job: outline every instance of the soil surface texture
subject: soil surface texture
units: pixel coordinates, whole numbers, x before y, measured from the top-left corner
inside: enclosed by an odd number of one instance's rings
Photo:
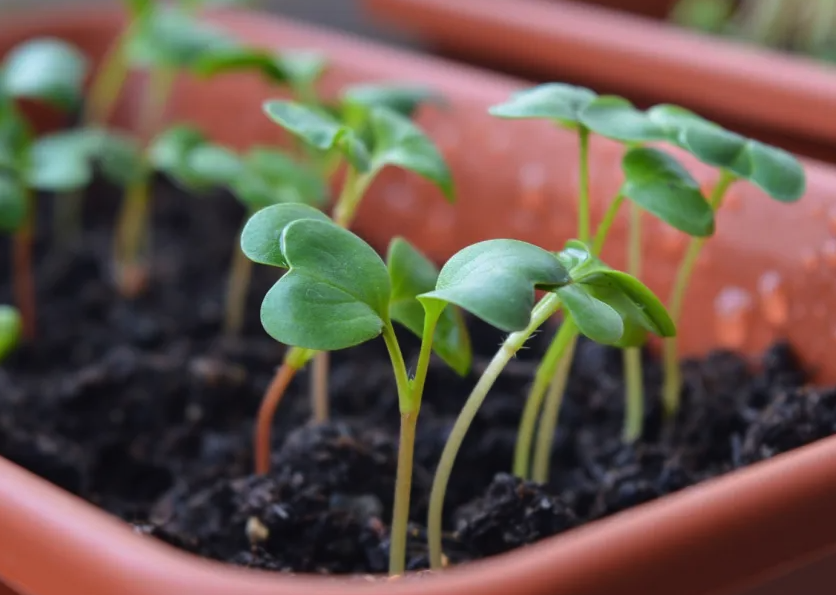
[[[227,196],[190,197],[161,182],[154,209],[154,254],[150,290],[131,302],[119,297],[111,285],[111,232],[119,197],[110,189],[96,184],[87,205],[83,241],[56,250],[51,236],[51,199],[42,200],[36,265],[39,306],[37,343],[21,348],[0,366],[0,454],[134,525],[137,531],[206,557],[289,573],[385,573],[396,461],[398,412],[394,381],[382,340],[333,354],[330,383],[333,422],[311,426],[307,374],[299,375],[279,409],[275,423],[272,473],[263,477],[252,476],[252,440],[255,411],[284,350],[262,330],[258,317],[260,301],[280,271],[263,267],[255,268],[245,332],[238,339],[221,336],[226,275],[243,211]],[[644,437],[634,445],[622,445],[623,392],[621,356],[616,350],[581,340],[556,435],[550,484],[524,483],[508,474],[521,412],[538,358],[552,335],[541,331],[501,377],[478,416],[461,451],[447,494],[445,552],[451,563],[461,563],[520,547],[832,434],[836,428],[836,391],[810,388],[789,347],[777,344],[755,362],[722,351],[684,364],[683,410],[673,424],[663,424],[658,398],[662,376],[657,362],[646,356],[643,371],[648,386]],[[408,569],[427,567],[424,524],[433,473],[450,428],[475,379],[503,338],[499,332],[471,319],[475,357],[474,373],[464,380],[434,361],[429,376],[417,433]],[[8,243],[0,245],[0,303],[11,302]],[[418,343],[403,334],[407,364],[414,369]]]

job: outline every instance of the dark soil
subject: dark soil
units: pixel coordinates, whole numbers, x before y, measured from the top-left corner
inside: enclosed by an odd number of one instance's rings
[[[272,474],[253,477],[251,447],[254,412],[283,351],[260,328],[257,305],[278,272],[261,267],[256,271],[246,332],[240,340],[223,340],[220,333],[225,276],[241,213],[229,197],[190,198],[162,184],[157,198],[153,276],[150,292],[131,303],[117,297],[109,282],[110,231],[118,198],[107,187],[94,189],[83,244],[72,250],[52,250],[44,229],[38,247],[39,338],[35,345],[21,349],[0,367],[0,454],[135,525],[138,530],[195,553],[238,564],[285,571],[325,573],[372,573],[385,572],[396,459],[398,416],[394,384],[382,341],[334,354],[331,381],[334,421],[322,427],[309,426],[305,375],[297,379],[277,415]],[[811,389],[790,350],[782,344],[768,350],[757,369],[733,353],[719,353],[686,365],[684,407],[673,427],[662,424],[657,399],[661,376],[657,363],[645,361],[645,376],[649,386],[645,436],[633,447],[621,444],[622,390],[620,355],[611,349],[581,342],[556,438],[550,486],[519,482],[508,474],[519,418],[535,363],[551,333],[541,333],[507,370],[485,403],[461,452],[446,499],[447,555],[456,564],[524,545],[832,434],[836,428],[836,391]],[[461,380],[435,363],[429,378],[417,436],[409,568],[425,568],[424,522],[432,474],[450,427],[476,376]],[[473,322],[477,372],[502,340],[499,333]],[[0,251],[0,301],[9,302],[8,247]],[[414,366],[417,344],[405,337],[409,362]]]

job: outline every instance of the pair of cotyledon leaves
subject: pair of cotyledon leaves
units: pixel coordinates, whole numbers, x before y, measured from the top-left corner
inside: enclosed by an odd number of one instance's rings
[[[642,333],[634,332],[633,327],[665,336],[675,335],[675,328],[664,307],[648,288],[630,276],[611,269],[590,254],[581,242],[572,242],[558,255],[518,240],[503,239],[480,242],[457,252],[439,272],[432,263],[402,238],[392,241],[386,264],[372,248],[353,233],[334,224],[326,215],[306,205],[282,205],[269,206],[252,216],[242,232],[242,251],[253,261],[290,270],[266,294],[260,311],[263,326],[272,337],[285,344],[316,350],[337,350],[357,345],[380,335],[390,321],[398,322],[420,337],[423,333],[425,316],[440,317],[432,349],[461,375],[468,371],[471,358],[470,347],[460,308],[509,333],[529,326],[537,288],[557,292],[582,333],[597,341],[621,345],[645,340]]]
[[[789,153],[729,131],[683,108],[671,105],[658,105],[644,112],[636,108],[627,100],[616,96],[600,96],[586,88],[557,83],[550,83],[515,93],[508,102],[492,107],[489,112],[498,117],[546,119],[571,129],[584,128],[602,136],[631,145],[657,141],[667,141],[687,151],[704,163],[723,169],[758,186],[774,199],[785,202],[797,200],[805,191],[805,175],[799,162]],[[702,194],[698,183],[673,156],[656,148],[634,147],[626,152],[622,164],[625,176],[622,193],[650,213],[674,227],[693,236],[704,237],[712,235],[715,227],[714,213]]]

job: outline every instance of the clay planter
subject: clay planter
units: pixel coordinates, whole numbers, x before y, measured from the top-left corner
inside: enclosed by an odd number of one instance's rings
[[[836,516],[832,513],[836,490],[836,438],[830,438],[527,548],[433,576],[384,582],[280,576],[207,562],[134,534],[122,523],[5,460],[0,461],[0,581],[23,595],[267,595],[380,593],[403,595],[523,594],[610,595],[615,592],[680,595],[796,593],[819,593],[836,579]],[[543,124],[499,121],[486,115],[486,108],[522,85],[518,81],[396,51],[258,14],[230,12],[212,18],[251,43],[294,48],[315,48],[329,54],[333,67],[325,85],[330,91],[351,80],[403,79],[432,85],[449,99],[449,108],[423,111],[420,121],[444,149],[452,164],[460,197],[459,205],[449,207],[430,187],[405,174],[393,173],[380,180],[362,209],[356,231],[381,248],[393,234],[404,234],[440,261],[469,242],[508,235],[557,249],[574,227],[575,138]],[[808,193],[802,202],[790,207],[767,200],[759,191],[742,184],[735,187],[696,272],[681,331],[683,349],[692,355],[720,345],[752,354],[785,335],[821,381],[835,382],[836,311],[828,307],[836,295],[836,202],[836,170],[807,161]],[[277,140],[278,134],[259,111],[260,102],[275,93],[252,77],[232,76],[211,82],[182,81],[169,116],[199,123],[219,139],[239,145]],[[65,38],[98,55],[121,26],[118,13],[73,10],[5,20],[0,28],[0,52],[26,37],[49,34]],[[647,283],[661,295],[667,295],[674,266],[685,244],[683,236],[649,222]],[[619,146],[596,139],[592,147],[594,217],[620,184]],[[771,113],[786,124],[790,108],[806,131],[811,126],[812,104],[793,105],[792,83],[783,80],[786,105],[774,105],[755,94],[733,108],[736,112]],[[708,185],[714,177],[707,169],[685,158],[687,165]],[[624,222],[616,226],[610,246],[624,245]],[[615,249],[604,255],[615,267],[623,264]]]
[[[836,124],[830,116],[836,95],[836,78],[831,69],[815,61],[690,32],[678,26],[598,6],[558,0],[464,0],[453,2],[442,0],[365,0],[365,6],[382,22],[414,33],[448,55],[534,80],[571,82],[586,85],[602,93],[610,92],[624,95],[640,105],[669,102],[683,105],[745,133],[805,155],[829,161],[834,160],[832,147],[836,141]],[[623,3],[594,2],[612,7]]]

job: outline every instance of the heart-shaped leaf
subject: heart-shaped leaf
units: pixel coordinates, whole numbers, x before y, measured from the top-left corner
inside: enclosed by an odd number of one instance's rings
[[[81,189],[89,184],[93,176],[91,136],[84,130],[72,130],[52,134],[39,138],[31,146],[26,177],[27,184],[32,188],[43,191],[66,192]]]
[[[309,219],[330,222],[329,218],[323,212],[304,204],[292,203],[286,204],[273,205],[260,210],[250,217],[242,230],[241,239],[241,247],[244,254],[251,260],[257,263],[284,268],[289,266],[282,252],[280,240],[285,227],[296,220]]]
[[[7,233],[16,231],[24,222],[28,210],[26,190],[11,176],[0,175],[0,231]]]
[[[793,202],[801,198],[806,191],[806,179],[804,170],[799,161],[791,154],[775,147],[769,146],[754,140],[749,140],[749,156],[752,167],[752,173],[749,180],[770,195],[773,199],[783,202]]]
[[[377,83],[373,84],[361,84],[350,86],[342,92],[342,104],[352,106],[361,106],[367,109],[375,107],[383,107],[408,118],[412,117],[419,106],[430,101],[440,103],[442,97],[429,88],[417,85],[390,83]]]
[[[598,96],[595,92],[587,88],[559,83],[548,83],[514,93],[509,101],[490,108],[489,113],[498,117],[520,119],[547,119],[569,128],[578,128],[581,112]]]
[[[13,97],[39,100],[63,109],[71,109],[77,106],[82,96],[82,90],[89,63],[82,53],[70,44],[55,38],[38,38],[20,44],[7,55],[0,72],[0,92]]]
[[[432,291],[435,287],[439,272],[433,263],[403,238],[396,238],[390,243],[387,258],[387,263],[392,289],[389,311],[391,319],[403,325],[419,338],[423,338],[425,311],[417,296]],[[436,327],[433,343],[433,351],[455,371],[462,376],[468,373],[472,359],[470,340],[461,310],[456,307],[448,307],[443,310]]]
[[[196,147],[187,154],[185,166],[190,178],[197,181],[203,188],[220,187],[227,188],[234,185],[244,171],[242,162],[239,156],[228,148],[212,143],[205,143]]]
[[[180,8],[158,6],[140,22],[128,40],[126,54],[131,65],[141,68],[158,68],[189,69],[195,66],[204,54],[238,46],[234,40],[220,30],[204,24]]]
[[[337,350],[357,345],[380,335],[389,318],[390,279],[386,266],[376,252],[355,234],[328,221],[301,219],[286,225],[281,237],[281,252],[290,269],[267,293],[262,304],[261,315],[262,325],[273,338],[284,344],[321,351]]]
[[[147,151],[149,162],[153,168],[167,174],[171,174],[180,170],[184,167],[186,157],[191,150],[200,145],[204,144],[209,141],[200,129],[190,125],[176,125],[169,128],[157,136],[151,143]]]
[[[664,127],[654,122],[648,115],[634,107],[628,100],[615,96],[599,96],[589,103],[580,114],[580,122],[593,132],[605,137],[623,142],[648,142],[668,139],[668,132]]]
[[[300,103],[282,100],[274,100],[266,102],[263,109],[270,119],[314,149],[322,151],[338,150],[359,172],[366,172],[369,168],[369,153],[367,148],[352,130],[325,112],[308,107]]]
[[[572,284],[557,289],[556,291],[561,300],[562,306],[572,317],[577,325],[580,332],[594,341],[604,344],[613,344],[621,339],[624,331],[624,325],[621,317],[615,309],[606,303],[594,297],[580,285]]]
[[[529,324],[535,297],[535,289],[553,290],[570,282],[568,271],[553,254],[529,243],[508,239],[487,240],[467,247],[454,255],[442,268],[437,281],[435,290],[418,296],[419,301],[438,300],[457,305],[493,326],[507,332],[522,330]]]
[[[22,319],[17,309],[7,305],[0,305],[0,362],[6,358],[19,342],[22,331]]]
[[[259,72],[265,78],[275,83],[289,86],[293,89],[298,89],[312,85],[320,78],[326,68],[326,62],[322,56],[313,52],[303,51],[276,53],[260,49],[229,45],[216,47],[204,52],[194,63],[192,71],[201,76],[210,77],[228,72],[253,71]]]
[[[200,130],[190,125],[179,125],[166,130],[153,141],[148,151],[149,162],[153,168],[169,176],[182,186],[194,192],[200,192],[219,187],[230,187],[236,182],[243,169],[239,158],[234,152],[210,142]]]
[[[652,291],[639,281],[630,275],[621,271],[610,269],[584,279],[581,284],[591,293],[600,299],[604,300],[621,313],[624,318],[661,337],[672,337],[676,335],[676,327],[665,307]]]
[[[113,131],[97,131],[98,138],[94,155],[99,164],[103,176],[112,183],[122,187],[126,187],[142,178],[146,168],[143,158],[143,150],[138,140],[133,137]]]
[[[407,118],[385,108],[377,107],[371,111],[371,125],[374,141],[372,160],[374,169],[381,169],[387,165],[394,165],[416,173],[435,184],[442,192],[449,202],[455,202],[452,175],[443,157],[430,139],[414,124]]]
[[[703,196],[699,184],[679,162],[669,154],[658,149],[642,147],[629,150],[623,158],[622,165],[625,175],[625,181],[621,191],[628,198],[653,215],[677,229],[695,237],[706,237],[712,235],[715,229],[714,212]]]
[[[710,122],[691,111],[675,105],[669,104],[660,104],[650,108],[646,113],[647,117],[656,124],[663,127],[666,132],[666,136],[670,142],[678,145],[682,144],[681,134],[684,129],[692,125],[705,124],[710,124]]]
[[[571,278],[575,281],[580,281],[585,278],[603,271],[609,270],[609,267],[596,257],[592,255],[587,245],[579,240],[575,239],[571,239],[566,242],[564,249],[556,254],[556,258],[560,261],[569,272]]]
[[[723,168],[742,178],[749,178],[752,173],[752,164],[748,149],[748,142],[746,138],[714,124],[693,124],[686,127],[681,134],[682,146],[700,160],[705,163],[713,166]]]
[[[233,192],[252,212],[273,204],[286,203],[303,203],[314,206],[324,206],[328,196],[328,188],[321,176],[306,164],[300,163],[281,151],[275,149],[256,147],[243,158],[243,171],[233,186]]]

